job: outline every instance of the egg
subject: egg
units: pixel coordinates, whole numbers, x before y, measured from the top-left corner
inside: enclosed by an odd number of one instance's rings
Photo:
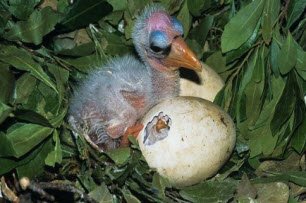
[[[180,84],[180,96],[192,96],[202,98],[211,101],[213,101],[218,92],[223,88],[224,84],[224,82],[220,76],[211,68],[207,65],[203,63],[202,64],[202,71],[200,72],[196,72],[189,70],[181,70],[181,77],[179,82]]]
[[[144,126],[143,130],[139,133],[138,140],[140,148],[145,159],[150,167],[156,170],[161,176],[165,177],[175,186],[186,186],[194,184],[215,175],[230,156],[234,148],[236,137],[236,133],[234,124],[230,116],[218,106],[209,101],[200,98],[192,97],[178,97],[163,101],[152,108],[143,118],[141,122]]]

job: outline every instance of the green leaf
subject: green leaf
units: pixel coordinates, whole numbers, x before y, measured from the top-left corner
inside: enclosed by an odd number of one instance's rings
[[[22,109],[18,109],[14,111],[14,115],[18,120],[23,121],[29,122],[35,124],[41,125],[47,127],[52,127],[52,126],[48,120],[47,118],[40,114],[32,110]]]
[[[256,189],[251,183],[247,175],[244,173],[238,186],[237,187],[237,191],[235,196],[239,198],[239,199],[244,198],[255,198],[257,193]]]
[[[57,91],[58,89],[58,93],[59,107],[65,96],[67,83],[68,81],[69,75],[69,71],[56,65],[52,64],[47,64],[49,72],[53,75],[56,81]]]
[[[111,150],[107,152],[107,154],[115,163],[120,165],[123,164],[130,158],[131,154],[131,149],[129,148],[119,148],[117,149]]]
[[[58,39],[54,40],[54,51],[58,54],[68,56],[78,56],[76,57],[82,56],[86,56],[91,54],[95,51],[95,47],[93,42],[91,42],[83,44],[77,46],[74,39],[60,38],[62,39]]]
[[[280,160],[268,160],[261,162],[260,166],[256,169],[256,175],[260,177],[264,177],[268,174],[273,172],[280,173],[280,172],[285,173],[291,171],[296,171],[300,170],[301,164],[300,165],[301,160],[301,156],[294,152],[290,152],[290,153],[286,159]]]
[[[35,10],[30,16],[28,21],[20,21],[15,24],[11,29],[11,30],[5,33],[4,37],[9,40],[20,40],[27,43],[32,43],[36,45],[42,44],[42,40],[44,36],[54,30],[54,26],[58,23],[60,19],[60,15],[54,11],[49,7],[44,7],[41,11]]]
[[[222,55],[221,51],[218,51],[214,53],[209,57],[207,58],[206,63],[208,65],[214,69],[217,73],[221,73],[225,71],[230,68],[227,66],[226,65],[226,58],[222,56]]]
[[[306,82],[306,71],[301,70],[297,69],[297,71],[300,77],[304,79],[302,80],[305,80]]]
[[[185,0],[160,0],[161,3],[165,8],[171,15],[178,11],[181,7],[181,6],[184,1]],[[148,4],[150,2],[147,2],[149,0],[145,0],[147,1],[143,1],[145,2]]]
[[[251,81],[258,56],[258,48],[257,50],[256,48],[255,53],[252,54],[250,61],[246,67],[244,67],[243,72],[243,77],[242,75],[240,86],[237,94],[236,111],[237,121],[239,127],[239,123],[243,120],[242,119],[240,115],[242,107],[242,100],[245,90],[247,86]]]
[[[141,201],[134,196],[128,189],[123,189],[122,191],[124,198],[125,199],[127,203],[141,203]]]
[[[187,1],[185,1],[180,11],[177,16],[178,20],[180,20],[183,26],[184,32],[184,36],[187,36],[189,32],[189,30],[191,26],[192,17],[189,12],[188,8]]]
[[[200,16],[203,8],[209,1],[205,0],[187,0],[188,8],[191,14],[195,16]]]
[[[0,124],[9,116],[12,110],[11,107],[8,106],[0,101]]]
[[[158,191],[158,196],[163,199],[167,198],[166,197],[165,194],[165,190],[168,186],[169,189],[171,186],[170,182],[168,180],[161,176],[157,173],[156,172],[153,176],[153,180],[152,181],[153,187],[155,187]]]
[[[151,0],[128,0],[128,7],[127,11],[131,13],[130,14],[134,17],[136,17],[139,12],[141,12],[148,4],[152,2]],[[179,5],[181,3],[180,0],[178,2]]]
[[[247,108],[246,111],[248,126],[250,127],[254,125],[260,113],[263,102],[263,100],[262,96],[264,91],[265,81],[265,66],[263,62],[265,61],[264,54],[264,46],[260,51],[259,49],[259,54],[256,60],[251,81],[249,83],[246,87],[245,90],[246,100],[246,104]]]
[[[75,59],[66,59],[65,62],[70,65],[82,72],[88,72],[92,71],[95,67],[100,67],[103,63],[105,61],[100,61],[100,58],[95,54],[91,55],[82,57],[79,57]]]
[[[127,4],[128,4],[127,0],[107,0],[108,3],[112,5],[113,9],[113,11],[118,11],[125,10],[127,8]]]
[[[85,189],[88,191],[94,191],[97,187],[98,186],[95,182],[92,176],[91,175],[91,171],[84,171],[78,175],[78,183],[80,183],[83,187]]]
[[[287,28],[290,28],[297,19],[302,15],[304,10],[305,10],[306,4],[306,0],[292,0],[289,5],[288,11]]]
[[[297,70],[306,71],[306,52],[300,49],[297,49],[297,59],[296,68]]]
[[[225,27],[224,31],[221,38],[221,44],[222,52],[226,52],[239,48],[242,44],[248,40],[248,39],[252,34],[255,29],[258,22],[262,13],[264,5],[264,1],[262,0],[255,0],[248,5],[240,10],[229,22]]]
[[[0,6],[0,35],[1,37],[3,33],[6,28],[7,25],[11,16],[10,17],[10,13],[6,10],[8,9],[5,9],[1,8],[1,4]]]
[[[53,140],[55,144],[54,149],[54,150],[49,153],[45,160],[45,163],[46,165],[54,167],[56,163],[60,164],[62,161],[62,151],[60,142],[59,135],[57,130],[54,130],[53,135]]]
[[[35,6],[39,3],[40,3],[41,0],[27,0],[26,4],[23,0],[9,0],[9,5],[10,3],[9,9],[10,13],[11,13],[17,18],[22,20],[26,20],[30,15],[33,11]]]
[[[276,77],[279,77],[280,73],[280,71],[278,65],[278,58],[280,50],[280,49],[275,39],[273,38],[271,45],[270,52],[270,61],[272,70]]]
[[[236,182],[232,181],[225,181],[221,182],[213,181],[206,181],[204,182],[194,186],[183,188],[180,192],[180,194],[183,198],[196,203],[204,203],[202,202],[209,203],[222,202],[226,202],[233,197],[233,193],[235,192],[236,184]]]
[[[266,1],[265,6],[263,13],[262,33],[263,38],[266,44],[268,44],[270,43],[273,31],[273,26],[275,23],[278,17],[278,15],[280,8],[280,1],[278,0],[268,0],[270,1]]]
[[[86,26],[91,23],[97,22],[99,20],[103,17],[110,13],[112,11],[112,7],[110,4],[103,0],[90,0],[84,1],[80,0],[75,2],[74,3],[71,7],[70,7],[68,12],[65,16],[65,17],[61,22],[61,26],[60,30],[63,32],[64,31],[69,31]]]
[[[113,199],[112,195],[109,191],[106,185],[103,182],[103,184],[97,187],[92,191],[88,194],[88,195],[99,203],[113,203]]]
[[[290,117],[294,109],[297,97],[295,87],[296,89],[295,82],[292,76],[291,75],[288,79],[285,87],[281,97],[275,109],[273,118],[271,122],[271,128],[273,135],[275,135],[281,127]]]
[[[116,34],[103,31],[101,32],[105,38],[105,41],[106,47],[104,51],[108,54],[111,55],[121,55],[125,54],[130,53],[132,52],[132,48],[126,45],[124,38],[122,36],[116,35]]]
[[[12,125],[9,129],[6,135],[0,137],[0,142],[2,145],[0,152],[0,157],[7,156],[13,156],[17,158],[21,157],[23,155],[31,150],[42,141],[52,133],[53,129],[51,128],[45,127],[35,124],[30,124],[19,123]]]
[[[276,106],[280,99],[284,90],[286,84],[282,77],[276,78],[277,77],[272,77],[271,80],[272,98],[273,96],[272,100],[268,101],[264,106],[261,112],[259,117],[254,126],[254,128],[257,128],[263,126],[268,123],[270,123],[273,117],[273,114],[271,113],[275,112]]]
[[[0,157],[0,164],[1,162],[0,173],[1,175],[7,173],[13,169],[20,166],[30,164],[32,163],[28,163],[35,159],[38,160],[40,156],[41,157],[44,156],[43,150],[42,150],[46,144],[47,143],[42,143],[36,147],[24,156],[22,158],[18,159],[10,157]],[[44,163],[40,164],[42,165],[37,165],[33,168],[38,169],[38,167],[40,172],[41,172],[43,168]],[[30,168],[31,171],[35,171],[33,172],[37,174],[33,174],[35,175],[39,175],[36,170],[34,170]],[[52,140],[50,138],[51,142],[47,141],[48,144],[46,145],[52,144]],[[5,135],[4,133],[0,132],[0,137]],[[46,153],[45,157],[47,155]]]
[[[274,128],[273,135],[279,138],[277,145],[274,150],[272,157],[282,157],[286,151],[289,147],[288,146],[292,133],[293,127],[295,120],[294,116],[295,118],[294,112],[287,121],[286,121],[276,132]],[[271,129],[272,131],[272,128]]]
[[[30,95],[34,89],[37,81],[35,77],[28,73],[25,73],[17,80],[15,90],[14,99],[14,103],[26,103]]]
[[[198,58],[199,59],[201,59],[203,54],[203,50],[202,46],[196,41],[197,40],[191,39],[188,37],[185,41],[191,50],[193,50]]]
[[[15,79],[13,74],[8,68],[8,66],[9,65],[0,63],[0,90],[1,88],[0,97],[0,102],[6,103],[10,102],[13,95],[14,87],[15,83]]]
[[[67,10],[70,4],[71,3],[65,0],[57,0],[57,8],[58,12],[65,13]]]
[[[294,183],[304,187],[306,186],[306,175],[305,171],[294,171],[296,172],[292,171],[294,172],[288,172],[284,174],[288,180]]]
[[[262,153],[264,156],[268,156],[272,154],[276,146],[278,138],[277,136],[273,136],[271,131],[269,123],[266,123],[265,125],[250,132],[250,136],[251,138],[248,143],[249,143],[250,151],[250,158],[252,158]]]
[[[64,121],[65,115],[66,117],[68,107],[66,105],[64,108],[58,109],[61,111],[57,113],[59,114],[55,116],[51,118],[50,117],[50,122],[53,127],[56,128],[60,127],[60,126]]]
[[[208,15],[200,21],[199,25],[192,29],[189,34],[188,37],[189,38],[194,39],[202,46],[200,47],[204,46],[204,44],[210,29],[212,26],[214,21],[214,17],[210,15]]]
[[[44,72],[41,66],[33,60],[30,54],[22,49],[18,49],[17,47],[12,46],[8,46],[1,49],[0,54],[0,60],[9,64],[13,66],[18,69],[28,71],[35,77],[40,80],[48,86],[52,88],[55,92],[58,92],[55,85],[48,75]]]
[[[269,173],[270,176],[266,177],[263,179],[256,179],[253,181],[252,182],[256,183],[271,182],[280,181],[284,182],[284,181],[288,182],[288,181],[304,187],[306,186],[306,175],[305,171],[290,171],[288,172],[281,173],[273,172]]]
[[[256,82],[256,83],[260,83],[261,81],[265,79],[265,69],[266,63],[265,63],[267,55],[268,50],[267,49],[265,46],[262,46],[260,50],[260,55],[256,64],[255,70],[254,71],[252,80]]]
[[[306,120],[305,117],[301,125],[298,127],[293,135],[292,140],[292,146],[297,152],[301,153],[305,150],[306,144]]]
[[[289,187],[285,183],[279,182],[273,182],[275,183],[256,184],[254,185],[257,190],[257,194],[256,201],[260,202],[279,203],[287,203],[289,198]]]
[[[259,21],[256,26],[254,31],[248,40],[244,43],[238,48],[230,51],[226,53],[226,62],[229,63],[237,59],[238,59],[249,50],[250,50],[256,41],[257,41],[258,37],[259,30],[260,26],[260,21]]]
[[[45,112],[40,114],[44,115],[46,118],[50,118],[58,114],[61,108],[61,106],[59,106],[58,93],[58,92],[53,91],[51,88],[43,83],[40,82],[37,87],[37,93],[40,95],[41,99],[40,101],[42,106],[36,106],[42,109],[38,109],[42,112],[44,111]],[[45,101],[42,101],[43,100]]]
[[[279,69],[282,74],[286,74],[292,69],[293,69],[297,61],[297,50],[295,46],[294,45],[294,39],[293,39],[291,34],[289,32],[287,38],[287,39],[281,47],[281,49],[278,56],[278,65]]]
[[[31,154],[29,158],[30,160],[24,164],[17,164],[19,165],[16,169],[19,178],[20,177],[27,177],[31,179],[35,179],[33,178],[38,177],[42,174],[43,174],[45,168],[45,164],[44,161],[49,152],[52,150],[52,138],[48,139],[39,146],[40,149],[39,150],[37,154],[30,152]]]

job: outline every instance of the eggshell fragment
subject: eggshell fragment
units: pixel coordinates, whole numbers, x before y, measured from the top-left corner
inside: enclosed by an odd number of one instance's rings
[[[145,127],[140,133],[138,137],[139,146],[149,166],[157,170],[159,174],[167,178],[173,185],[180,186],[188,186],[199,182],[216,174],[217,172],[230,156],[235,145],[236,135],[234,123],[228,114],[219,107],[211,102],[200,98],[190,97],[179,97],[166,100],[153,107],[144,117],[141,122]],[[160,125],[163,121],[166,126]]]

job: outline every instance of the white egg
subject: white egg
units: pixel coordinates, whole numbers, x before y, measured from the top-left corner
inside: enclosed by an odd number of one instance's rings
[[[190,97],[178,97],[173,99],[165,100],[154,107],[143,117],[142,122],[144,128],[140,133],[138,137],[139,146],[149,166],[157,170],[159,174],[167,178],[173,185],[180,186],[185,186],[197,183],[216,174],[217,172],[230,156],[234,147],[236,138],[236,133],[234,123],[228,114],[219,107],[211,102],[200,98]],[[167,127],[161,129],[160,123],[166,124]],[[156,124],[158,120],[159,124]]]
[[[188,78],[189,79],[180,77],[180,96],[192,96],[202,98],[211,101],[213,101],[218,92],[223,88],[224,84],[224,82],[220,76],[211,68],[207,65],[203,63],[202,62],[202,67],[203,67],[201,72],[194,72],[183,70],[183,71],[187,72],[185,77],[190,77]]]

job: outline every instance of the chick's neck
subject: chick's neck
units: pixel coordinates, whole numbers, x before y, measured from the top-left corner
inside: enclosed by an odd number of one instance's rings
[[[159,100],[169,98],[171,98],[175,96],[178,96],[179,92],[179,72],[176,70],[168,68],[158,61],[154,59],[148,59],[147,61],[149,66],[151,66],[152,81],[153,91],[157,98],[155,99]]]

